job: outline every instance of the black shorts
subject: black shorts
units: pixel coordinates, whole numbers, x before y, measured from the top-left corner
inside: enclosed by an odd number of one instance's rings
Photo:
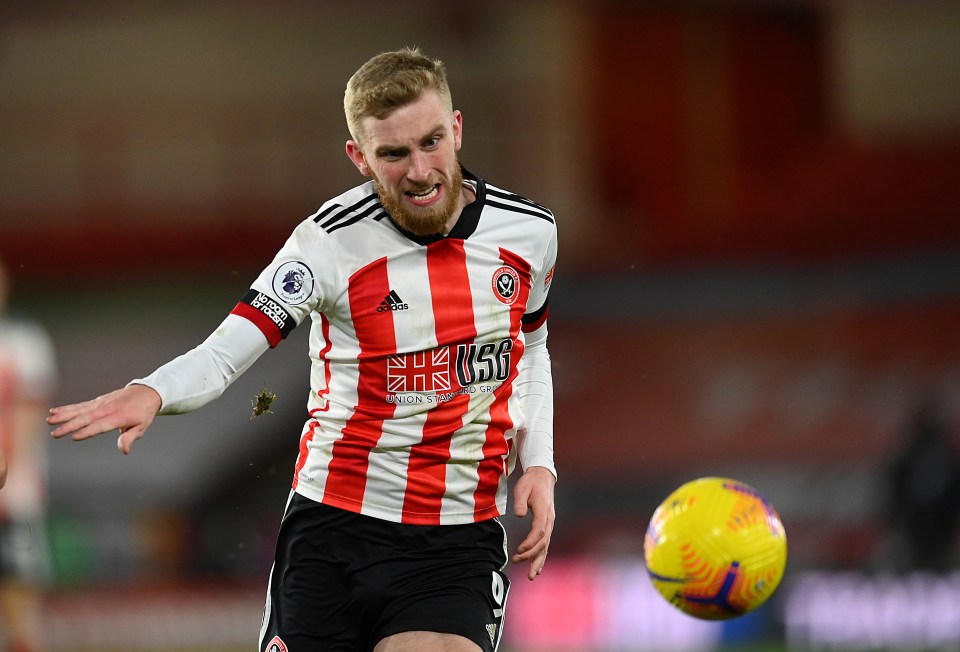
[[[457,634],[476,642],[485,652],[494,652],[499,644],[510,581],[503,572],[507,560],[505,531],[498,519],[464,525],[423,526],[393,523],[326,506],[294,493],[281,524],[274,567],[271,573],[260,644],[262,652],[307,651],[323,652],[372,650],[383,637],[407,631],[426,631]]]

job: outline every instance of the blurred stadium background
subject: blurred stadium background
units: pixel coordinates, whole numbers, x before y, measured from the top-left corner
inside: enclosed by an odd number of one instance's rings
[[[486,177],[554,208],[561,226],[561,259],[552,299],[551,330],[557,401],[558,523],[547,571],[532,585],[515,572],[505,643],[507,652],[728,649],[913,649],[960,646],[960,577],[955,536],[945,566],[915,564],[893,511],[896,492],[888,469],[914,432],[917,410],[933,405],[955,442],[960,410],[960,1],[752,0],[657,2],[550,0],[473,2],[165,2],[3,3],[0,14],[0,255],[14,275],[13,309],[46,325],[56,344],[60,374],[55,403],[82,400],[125,383],[193,346],[218,324],[298,221],[359,178],[343,155],[342,88],[352,71],[375,52],[413,43],[446,61],[465,126],[464,164]],[[192,415],[160,419],[129,459],[118,455],[111,436],[81,445],[51,441],[48,532],[55,570],[47,606],[51,650],[253,650],[278,519],[288,490],[307,389],[306,327],[261,361],[218,402]],[[754,615],[726,624],[704,624],[674,613],[647,586],[641,559],[643,529],[656,504],[680,482],[706,474],[735,476],[759,488],[780,510],[791,542],[788,575],[774,600]],[[278,394],[272,413],[251,421],[250,401],[262,386]]]

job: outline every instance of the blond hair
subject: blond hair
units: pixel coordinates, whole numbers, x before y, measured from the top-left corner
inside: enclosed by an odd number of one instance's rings
[[[444,64],[440,60],[428,58],[417,47],[407,47],[400,50],[378,54],[361,66],[348,81],[344,97],[344,107],[348,129],[355,141],[362,142],[361,122],[365,117],[385,118],[396,109],[416,100],[429,88],[437,91],[441,99],[452,113],[452,101]]]

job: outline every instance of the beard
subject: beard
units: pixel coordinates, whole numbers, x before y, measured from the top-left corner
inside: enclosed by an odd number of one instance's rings
[[[392,194],[382,185],[377,177],[373,175],[374,185],[382,204],[396,224],[402,228],[417,235],[423,236],[443,233],[448,222],[458,209],[462,190],[463,176],[458,162],[454,168],[452,178],[441,177],[439,181],[442,187],[443,197],[439,203],[431,206],[411,208],[404,200],[404,192],[424,193],[437,184],[410,187]]]

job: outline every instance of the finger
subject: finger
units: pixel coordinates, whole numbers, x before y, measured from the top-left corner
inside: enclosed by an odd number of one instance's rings
[[[533,581],[542,573],[545,566],[548,550],[548,545],[542,551],[531,563],[528,572],[528,580]]]
[[[544,538],[548,538],[552,532],[553,524],[552,510],[547,509],[541,505],[530,505],[530,511],[532,511],[532,516],[529,533],[519,547],[521,551],[528,549]]]
[[[72,432],[71,428],[65,425],[61,425],[51,431],[51,435],[55,438],[60,438]],[[52,425],[56,425],[56,421],[50,424]]]
[[[77,417],[87,411],[96,408],[96,399],[94,400],[50,408],[47,423],[52,425],[64,423]]]
[[[67,420],[65,416],[64,421],[59,421],[60,425],[51,432],[53,438],[60,438],[71,434],[75,438],[82,430],[90,428],[92,421],[91,415],[83,413],[72,417]],[[80,438],[85,438],[90,436],[89,432]]]
[[[529,560],[530,563],[527,574],[529,580],[533,580],[543,572],[549,547],[549,539],[544,539],[524,554],[516,554],[513,559],[514,563],[521,563]]]
[[[71,433],[70,438],[74,441],[81,441],[92,438],[105,433],[118,429],[118,426],[100,421],[95,421]],[[61,437],[68,433],[64,433]]]
[[[538,529],[534,528],[528,535],[519,545],[516,553],[513,558],[514,562],[516,563],[532,559],[544,549],[548,545],[549,537],[545,529]]]
[[[73,440],[78,441],[90,438],[120,428],[124,426],[122,419],[115,410],[107,409],[107,405],[97,408],[82,412],[57,428],[51,433],[53,437],[58,438],[70,435]]]
[[[553,518],[535,518],[533,527],[528,535],[520,544],[512,559],[514,563],[521,563],[525,561],[530,561],[531,565],[529,573],[533,574],[530,579],[541,571],[544,565],[552,534],[553,526]]]
[[[117,442],[118,449],[125,455],[129,455],[134,442],[140,438],[144,432],[145,428],[138,426],[122,430]]]
[[[50,425],[68,424],[75,419],[81,419],[81,427],[92,422],[106,414],[103,410],[116,392],[112,392],[87,401],[51,408],[47,421]],[[76,425],[61,432],[58,436],[62,436],[76,429]],[[82,419],[87,419],[87,423],[82,423]]]
[[[528,511],[528,506],[526,500],[520,500],[518,499],[514,501],[514,515],[519,518],[525,517]]]
[[[515,489],[514,498],[514,516],[521,518],[525,517],[528,511],[528,502],[530,495],[530,490],[525,488],[524,484],[518,484]]]
[[[61,406],[61,407],[50,408],[46,421],[48,424],[53,425],[62,423],[69,418],[67,411],[68,406]]]
[[[61,424],[51,433],[56,439],[69,434],[76,436],[80,431],[87,430],[82,438],[86,438],[92,435],[99,420],[104,416],[92,401],[86,404],[80,409],[72,409],[58,414],[53,423]],[[79,408],[79,406],[70,406]]]

